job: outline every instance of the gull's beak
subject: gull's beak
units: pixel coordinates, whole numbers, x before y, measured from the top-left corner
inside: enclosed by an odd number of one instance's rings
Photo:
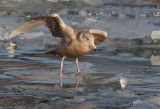
[[[91,43],[91,47],[96,51],[97,49],[94,43]]]

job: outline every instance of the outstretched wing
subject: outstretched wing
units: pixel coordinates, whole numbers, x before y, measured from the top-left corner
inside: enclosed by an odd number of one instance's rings
[[[64,32],[66,35],[68,31],[73,31],[73,29],[66,25],[63,21],[58,14],[54,13],[55,14],[51,14],[43,15],[31,18],[23,22],[19,25],[11,32],[10,37],[14,37],[25,32],[37,27],[41,25],[44,25],[49,29],[53,36],[57,37],[61,37],[61,39],[64,35]]]
[[[100,30],[96,29],[89,29],[89,32],[93,34],[91,35],[93,35],[95,39],[94,42],[95,44],[99,44],[103,42],[107,39],[108,35],[105,31]]]

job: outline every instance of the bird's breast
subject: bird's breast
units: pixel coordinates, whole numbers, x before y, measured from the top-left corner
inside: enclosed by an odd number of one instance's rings
[[[64,56],[71,57],[72,58],[76,58],[84,55],[90,52],[91,50],[91,48],[90,47],[85,45],[82,43],[76,41],[72,41],[72,42],[68,44],[63,42],[61,43],[60,44],[57,49],[58,50],[56,50],[59,55],[63,57]]]

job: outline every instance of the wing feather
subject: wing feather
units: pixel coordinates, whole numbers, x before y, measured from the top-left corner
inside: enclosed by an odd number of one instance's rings
[[[61,34],[63,30],[71,29],[73,28],[71,28],[65,24],[58,14],[54,13],[54,14],[43,15],[31,18],[23,22],[19,25],[11,32],[10,37],[14,37],[23,33],[30,30],[35,28],[41,25],[43,25],[47,27],[50,31],[52,34],[53,35],[57,37],[63,37],[63,35]]]
[[[89,32],[92,33],[95,39],[94,42],[95,44],[99,44],[103,42],[107,39],[108,35],[105,31],[100,30],[96,29],[89,29]]]
[[[30,21],[25,21],[19,25],[11,32],[10,37],[14,37],[23,33],[37,27],[43,24],[44,24],[44,22],[40,20],[35,22],[33,22],[29,20]]]

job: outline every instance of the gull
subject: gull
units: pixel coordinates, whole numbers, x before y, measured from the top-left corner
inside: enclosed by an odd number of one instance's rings
[[[95,49],[96,52],[96,45],[101,43],[105,41],[106,40],[108,36],[106,32],[102,30],[96,29],[74,29],[69,26],[66,24],[64,22],[61,18],[57,13],[54,13],[50,14],[42,15],[34,17],[33,17],[25,21],[20,24],[11,32],[10,37],[12,38],[25,32],[35,28],[41,25],[44,25],[51,33],[54,37],[58,37],[61,38],[61,41],[56,49],[55,48],[56,53],[62,57],[61,59],[60,80],[60,87],[62,87],[62,74],[63,62],[66,57],[72,58],[76,58],[75,59],[77,69],[77,73],[75,74],[80,74],[80,70],[78,64],[78,58],[88,53],[93,49]]]

